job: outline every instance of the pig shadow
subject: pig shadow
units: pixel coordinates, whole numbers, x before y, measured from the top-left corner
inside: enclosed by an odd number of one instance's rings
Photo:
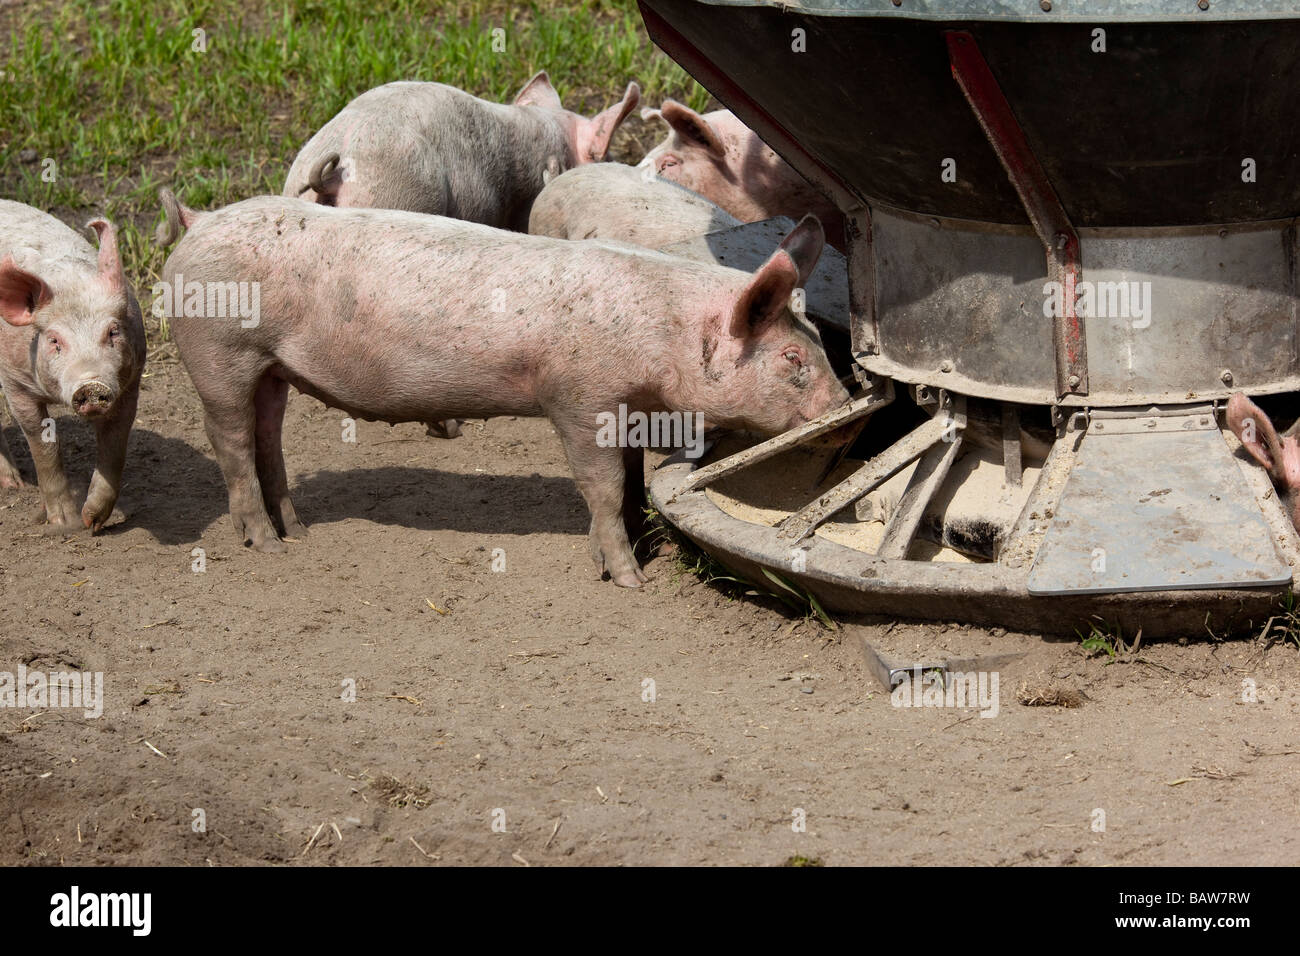
[[[356,518],[381,524],[424,530],[452,530],[483,534],[528,534],[537,532],[586,535],[590,517],[573,478],[459,473],[419,467],[382,466],[318,471],[291,476],[290,490],[297,511],[308,527]],[[132,432],[118,509],[123,516],[101,532],[107,538],[139,527],[167,546],[196,542],[229,513],[226,483],[213,457],[186,441],[137,426]],[[79,500],[83,500],[94,467],[95,443],[92,429],[71,418],[58,419],[66,471]],[[22,492],[39,512],[34,469],[24,436],[15,425],[3,430],[24,481],[30,486]]]
[[[183,439],[165,436],[137,425],[131,432],[121,490],[115,510],[121,514],[100,535],[107,538],[138,527],[147,531],[162,545],[178,545],[198,540],[206,528],[227,512],[227,495],[224,481],[214,460]],[[73,417],[65,416],[57,418],[65,470],[78,502],[83,501],[95,466],[96,444],[93,429]],[[20,493],[33,504],[33,521],[40,515],[40,501],[34,468],[25,436],[18,427],[3,428],[4,435],[24,482],[29,486]],[[4,490],[0,496],[20,494]]]
[[[586,506],[572,478],[486,474],[464,474],[417,467],[383,466],[366,469],[318,471],[290,479],[291,495],[299,515],[309,528],[352,518],[426,531],[451,530],[481,534],[525,535],[534,533],[587,534],[590,520]]]

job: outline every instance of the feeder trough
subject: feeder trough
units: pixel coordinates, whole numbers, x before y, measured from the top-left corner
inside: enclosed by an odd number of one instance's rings
[[[1153,636],[1203,634],[1264,622],[1290,588],[1299,541],[1265,472],[1247,457],[1223,420],[1226,399],[1243,390],[1281,418],[1300,383],[1296,292],[1300,133],[1292,104],[1300,79],[1300,8],[1268,0],[1086,0],[1010,0],[638,0],[651,38],[845,212],[848,243],[848,304],[838,350],[833,321],[825,325],[828,345],[858,386],[851,405],[758,445],[727,437],[698,462],[677,454],[656,470],[650,499],[669,522],[721,562],[757,583],[777,579],[842,612],[953,620],[1065,634],[1100,625]]]

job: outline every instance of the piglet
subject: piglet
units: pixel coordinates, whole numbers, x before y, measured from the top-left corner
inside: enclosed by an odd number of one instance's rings
[[[827,241],[841,252],[845,251],[844,217],[837,207],[779,156],[727,109],[702,115],[673,100],[665,100],[660,110],[642,110],[643,119],[661,118],[670,128],[669,137],[645,155],[640,166],[698,193],[746,223],[779,216],[797,219],[811,212],[824,224]]]
[[[1235,393],[1229,399],[1226,411],[1227,423],[1247,452],[1266,470],[1279,494],[1279,498],[1289,519],[1300,531],[1300,442],[1296,439],[1300,428],[1300,419],[1279,437],[1269,417],[1243,393]]]
[[[790,295],[814,266],[823,246],[822,228],[812,216],[802,221],[754,274],[596,240],[575,242],[508,232],[452,219],[391,210],[330,208],[289,198],[259,197],[203,214],[185,209],[163,194],[171,232],[190,226],[163,266],[162,281],[184,290],[185,314],[171,317],[175,341],[204,406],[206,430],[228,485],[232,519],[245,544],[262,551],[284,551],[281,536],[300,537],[306,530],[291,503],[280,435],[290,385],[356,418],[392,422],[545,415],[555,427],[592,517],[589,542],[595,564],[621,586],[636,587],[646,579],[633,554],[626,522],[633,493],[644,491],[633,433],[612,433],[611,416],[630,422],[634,413],[690,412],[696,435],[707,425],[774,434],[820,415],[849,399],[827,360],[816,328],[789,308]],[[257,283],[261,306],[257,323],[202,317],[203,288],[230,283]]]
[[[102,218],[88,223],[98,235],[98,252],[80,235],[50,215],[20,203],[0,200],[0,365],[0,382],[12,413],[27,441],[35,466],[46,519],[56,526],[85,526],[98,533],[110,517],[120,489],[129,433],[135,417],[146,348],[141,311],[123,272],[114,226]],[[95,429],[97,440],[96,466],[85,503],[79,512],[66,476],[56,430],[45,424],[50,404],[68,405]],[[23,483],[0,430],[0,487],[17,488]]]
[[[544,174],[556,175],[575,166],[604,160],[615,130],[639,102],[639,86],[630,82],[621,102],[588,119],[564,109],[544,70],[534,75],[509,106],[485,101],[451,86],[430,82],[394,82],[370,90],[354,99],[307,142],[290,169],[282,194],[332,206],[386,208],[434,214],[526,232],[530,206],[544,185]]]
[[[704,234],[740,225],[740,221],[713,203],[686,188],[633,167],[615,163],[599,163],[574,168],[551,180],[538,196],[532,208],[528,231],[532,234],[571,239],[602,238],[657,249]]]

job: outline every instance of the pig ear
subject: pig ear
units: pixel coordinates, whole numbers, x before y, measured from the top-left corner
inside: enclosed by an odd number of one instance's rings
[[[1282,481],[1285,476],[1282,445],[1269,417],[1240,391],[1230,397],[1227,407],[1227,420],[1230,428],[1246,449],[1269,473],[1275,480]]]
[[[803,218],[781,243],[780,248],[786,251],[790,256],[798,270],[800,286],[806,285],[813,272],[824,247],[824,232],[819,220],[810,213]]]
[[[720,159],[725,156],[725,148],[713,127],[704,116],[673,100],[667,100],[663,103],[660,113],[661,118],[683,139],[689,143],[706,150],[712,155]]]
[[[37,276],[16,266],[11,257],[6,257],[0,264],[0,316],[12,326],[26,326],[35,322],[35,313],[51,301],[54,295],[44,281]]]
[[[632,82],[627,85],[623,99],[591,119],[583,121],[580,127],[578,156],[580,161],[600,162],[605,159],[615,131],[639,103],[640,89],[638,83]]]
[[[799,270],[789,252],[779,247],[756,273],[736,301],[731,318],[729,330],[731,336],[737,339],[744,339],[760,335],[771,326],[787,306],[792,293],[799,283]]]
[[[552,86],[547,72],[543,70],[535,74],[520,91],[513,102],[517,106],[532,106],[556,109],[562,109],[562,103],[558,94]]]
[[[125,291],[125,278],[118,251],[116,232],[111,223],[104,219],[97,219],[88,223],[86,227],[94,229],[97,234],[99,244],[98,261],[99,281],[112,292],[121,293]]]

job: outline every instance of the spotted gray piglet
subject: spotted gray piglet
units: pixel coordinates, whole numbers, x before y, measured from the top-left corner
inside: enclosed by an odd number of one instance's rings
[[[430,82],[394,82],[370,90],[354,99],[307,142],[291,166],[282,194],[330,206],[388,208],[440,215],[526,232],[531,204],[545,184],[546,174],[556,175],[575,166],[604,160],[615,130],[639,102],[639,86],[630,82],[621,101],[590,119],[566,110],[544,71],[533,76],[510,105],[487,102],[449,85]]]

